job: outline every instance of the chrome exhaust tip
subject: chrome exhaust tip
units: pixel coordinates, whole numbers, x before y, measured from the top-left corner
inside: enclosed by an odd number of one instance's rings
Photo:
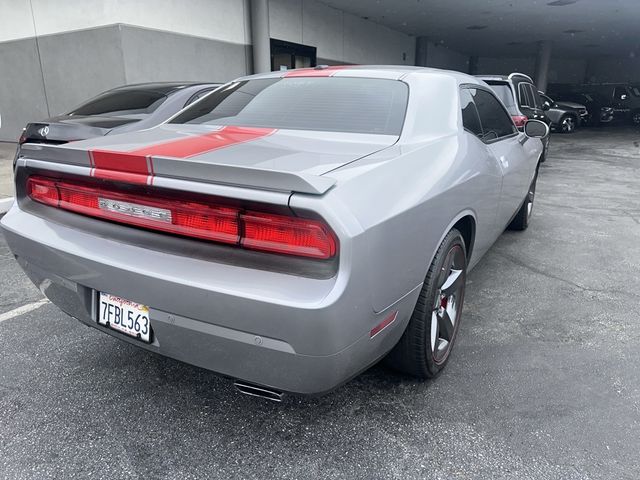
[[[283,393],[276,390],[271,389],[267,387],[262,387],[250,384],[237,380],[234,383],[235,388],[241,393],[246,395],[258,397],[268,400],[276,402],[282,402]]]

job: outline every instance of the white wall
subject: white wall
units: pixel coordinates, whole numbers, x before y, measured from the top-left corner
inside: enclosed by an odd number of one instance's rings
[[[34,22],[36,35],[47,35],[122,23],[131,25],[241,44],[245,43],[245,2],[241,0],[154,0],[150,9],[150,3],[137,0],[32,0],[33,10],[33,19],[31,15],[30,0],[0,0],[0,41],[5,41],[34,36]]]
[[[32,37],[35,36],[34,28],[29,0],[0,0],[0,42]]]
[[[337,62],[363,64],[400,64],[413,65],[415,53],[415,38],[372,22],[325,5],[313,0],[271,0],[269,5],[271,37],[278,39],[317,47],[317,58]]]

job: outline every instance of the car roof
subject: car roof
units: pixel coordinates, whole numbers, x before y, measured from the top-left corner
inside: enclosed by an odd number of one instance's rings
[[[321,65],[316,67],[278,71],[263,73],[242,77],[237,80],[247,80],[289,77],[350,77],[387,79],[400,80],[409,76],[420,75],[446,75],[454,78],[460,83],[471,83],[481,85],[482,82],[470,75],[456,71],[425,67],[397,65],[343,65],[333,66]]]

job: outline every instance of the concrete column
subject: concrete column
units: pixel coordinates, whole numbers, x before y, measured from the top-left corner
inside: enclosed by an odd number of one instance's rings
[[[535,80],[537,88],[542,91],[546,91],[548,80],[548,73],[551,56],[552,46],[550,41],[541,41],[538,46],[538,50],[536,64]]]
[[[427,65],[428,38],[424,36],[416,36],[415,61],[415,65],[418,66],[426,67]]]
[[[471,75],[477,75],[478,73],[478,68],[479,58],[476,54],[476,56],[470,56],[468,62],[468,73]]]
[[[251,36],[253,51],[253,67],[254,73],[271,72],[270,32],[269,21],[269,0],[251,0]]]

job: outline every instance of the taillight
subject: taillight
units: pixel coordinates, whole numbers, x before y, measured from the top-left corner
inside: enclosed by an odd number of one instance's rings
[[[336,252],[336,242],[325,225],[321,222],[314,220],[252,212],[248,212],[241,215],[241,219],[244,229],[242,244],[245,248],[316,258],[328,259],[334,256]]]
[[[337,254],[337,240],[329,228],[323,221],[262,212],[247,211],[234,207],[212,204],[205,201],[185,201],[163,196],[151,197],[147,195],[125,192],[73,182],[34,176],[27,178],[27,195],[35,201],[66,210],[133,226],[233,245],[248,249],[320,259],[329,259]]]
[[[528,120],[528,116],[518,115],[513,115],[512,118],[515,124],[518,128],[524,127]]]
[[[57,207],[59,202],[59,193],[54,181],[43,179],[37,179],[30,177],[27,181],[27,194],[34,200],[44,204],[55,206]]]

